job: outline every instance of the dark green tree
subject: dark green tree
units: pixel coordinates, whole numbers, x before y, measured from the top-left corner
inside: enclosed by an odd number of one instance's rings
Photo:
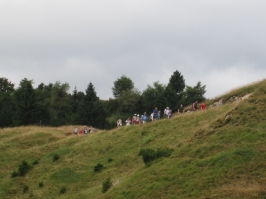
[[[0,77],[0,92],[5,93],[12,93],[14,90],[14,84],[10,82],[7,78],[2,77],[1,79]]]
[[[2,77],[4,78],[0,78],[0,127],[7,127],[12,125],[13,121],[12,121],[14,114],[14,97],[13,93],[15,89],[14,88],[14,84],[9,81],[6,78]]]
[[[78,91],[76,87],[75,87],[73,92],[71,96],[71,123],[74,124],[82,124],[80,117],[78,112],[82,109],[82,103],[83,103],[85,98],[85,94],[82,92]]]
[[[50,109],[51,97],[52,89],[53,85],[54,84],[50,83],[47,85],[46,85],[43,83],[42,83],[38,85],[39,86],[35,89],[36,93],[36,102],[37,100],[36,107],[35,115],[36,123],[38,123],[40,125],[49,125],[51,120],[51,117],[49,109]]]
[[[201,102],[205,100],[204,94],[206,93],[205,87],[207,86],[203,85],[202,87],[200,80],[194,87],[186,86],[186,89],[184,93],[184,100],[183,104],[186,105],[194,103],[196,101]]]
[[[29,80],[25,77],[24,79],[20,81],[20,84],[18,88],[15,92],[16,113],[14,120],[14,124],[17,125],[24,125],[33,124],[36,122],[34,117],[34,113],[36,106],[36,94],[34,89],[32,85],[33,84],[33,80]]]
[[[69,123],[71,115],[71,97],[68,93],[70,87],[68,83],[61,84],[60,82],[56,82],[53,86],[52,88],[51,95],[50,109],[51,119],[51,125],[55,126],[67,124]]]
[[[112,89],[114,97],[117,98],[121,95],[122,91],[131,90],[134,88],[134,84],[132,80],[129,78],[125,76],[121,76],[123,77],[119,78],[115,81],[114,82],[114,87]]]
[[[136,89],[132,90],[127,90],[123,91],[118,99],[118,103],[119,103],[118,109],[120,113],[130,113],[132,114],[137,111],[138,107],[138,103],[139,103],[141,97],[141,93]]]
[[[104,106],[97,96],[97,94],[92,83],[90,82],[86,90],[86,94],[84,98],[84,100],[78,110],[78,114],[80,118],[82,123],[85,124],[91,125],[94,127],[103,129],[105,128],[107,124],[106,123],[107,113],[104,107]]]
[[[170,78],[169,80],[169,84],[167,85],[171,85],[171,86],[175,91],[178,95],[179,94],[183,91],[184,91],[185,87],[185,81],[183,77],[180,72],[176,70]]]
[[[178,109],[178,105],[181,99],[180,98],[181,94],[178,95],[171,85],[168,85],[165,90],[164,95],[166,102],[166,106],[164,107],[169,107],[172,111],[176,111]]]
[[[164,95],[165,93],[166,86],[162,84],[161,84],[157,81],[158,82],[154,82],[153,86],[148,85],[148,88],[143,91],[142,96],[143,105],[145,109],[145,112],[149,113],[153,111],[156,106],[158,109],[159,110],[164,110],[165,107],[167,103]]]

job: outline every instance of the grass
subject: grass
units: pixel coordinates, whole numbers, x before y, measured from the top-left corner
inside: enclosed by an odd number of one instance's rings
[[[219,97],[227,100],[222,107],[211,108],[206,111],[199,111],[191,114],[175,115],[170,119],[164,119],[143,125],[126,126],[108,131],[100,131],[87,135],[73,135],[71,125],[57,128],[32,126],[0,129],[0,198],[10,199],[15,198],[77,198],[81,199],[94,198],[156,198],[266,198],[266,169],[265,165],[266,155],[266,125],[265,121],[266,115],[265,109],[266,101],[266,80],[234,90]],[[168,148],[173,150],[170,156],[153,160],[150,164],[145,165],[139,153],[141,149],[155,149],[153,150]],[[11,178],[11,174],[18,169],[23,160],[34,166],[25,175]],[[249,93],[253,93],[249,98],[236,102],[229,101],[231,96],[244,96]],[[103,183],[107,179],[111,179],[113,184],[107,192],[102,193]],[[94,166],[100,163],[105,166],[100,172],[94,172]],[[60,156],[58,160],[52,161],[55,155]],[[208,105],[218,99],[206,101]],[[231,115],[230,119],[225,120],[227,115]],[[31,164],[37,160],[39,164]],[[45,186],[40,187],[40,182]]]

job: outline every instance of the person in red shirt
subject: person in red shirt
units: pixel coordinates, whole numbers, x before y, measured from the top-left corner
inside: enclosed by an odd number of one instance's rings
[[[83,130],[81,129],[80,128],[79,135],[82,135],[83,134]]]
[[[201,105],[201,109],[202,111],[206,110],[206,103],[204,101]]]

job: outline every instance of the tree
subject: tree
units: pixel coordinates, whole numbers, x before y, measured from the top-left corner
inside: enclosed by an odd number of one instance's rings
[[[204,85],[202,86],[200,81],[199,81],[196,86],[193,87],[187,86],[186,85],[186,89],[184,93],[184,103],[182,104],[186,105],[194,103],[196,101],[197,101],[201,102],[205,100],[204,94],[206,93],[205,87],[207,86]]]
[[[9,79],[3,77],[1,78],[0,79],[0,92],[5,93],[10,93],[14,91],[14,84],[7,80]]]
[[[68,93],[70,87],[68,83],[61,84],[61,83],[57,81],[53,86],[52,88],[51,95],[50,109],[51,117],[51,124],[55,126],[66,124],[69,122],[71,114],[71,99],[69,94]]]
[[[158,109],[159,110],[163,110],[167,103],[164,95],[166,86],[162,84],[161,84],[157,81],[158,82],[154,82],[153,86],[148,85],[148,87],[147,89],[143,91],[142,95],[143,105],[145,108],[145,112],[152,112],[156,106]]]
[[[171,107],[169,108],[173,111],[176,111],[178,108],[179,102],[180,104],[181,96],[180,98],[181,94],[181,93],[178,95],[171,85],[168,85],[165,90],[164,95],[166,103],[166,107]]]
[[[125,76],[121,76],[123,77],[119,78],[115,81],[114,82],[114,87],[112,89],[114,97],[117,98],[121,95],[122,91],[131,90],[134,88],[134,84],[131,79]]]
[[[138,105],[139,100],[140,102],[141,93],[136,89],[134,90],[127,90],[123,91],[118,99],[119,106],[118,108],[119,112],[124,113],[131,113],[131,114],[137,111]]]
[[[78,113],[80,108],[81,107],[85,97],[85,94],[82,92],[78,91],[76,87],[75,87],[71,97],[71,112],[72,114],[71,119],[71,123],[76,124],[82,124],[80,120],[80,117]]]
[[[5,78],[0,78],[0,127],[4,127],[11,126],[13,122],[12,121],[14,114],[14,99],[13,95],[14,89],[14,84],[9,81]]]
[[[184,90],[185,86],[185,81],[183,77],[180,72],[176,70],[170,78],[169,80],[169,84],[167,85],[171,85],[171,86],[175,91],[178,95],[179,94]]]
[[[80,121],[84,124],[88,124],[101,129],[105,128],[106,124],[107,113],[105,109],[103,104],[102,104],[97,96],[97,94],[92,83],[90,82],[86,90],[86,94],[84,98],[84,100],[81,104],[81,105],[78,109],[78,115],[81,119]]]
[[[36,109],[35,114],[34,116],[39,125],[49,125],[51,120],[50,108],[51,98],[53,85],[54,84],[50,83],[46,85],[44,83],[40,83],[35,90],[36,94]]]
[[[26,125],[35,123],[34,113],[36,106],[36,94],[34,89],[33,88],[32,83],[33,85],[33,80],[29,80],[25,78],[24,79],[20,81],[20,84],[18,88],[15,92],[16,108],[16,112],[15,119],[14,123],[17,125]]]

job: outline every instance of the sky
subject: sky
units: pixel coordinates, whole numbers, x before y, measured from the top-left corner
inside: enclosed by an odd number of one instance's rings
[[[57,82],[70,84],[69,92],[72,93],[75,87],[80,91],[84,92],[90,82],[94,85],[97,96],[101,99],[113,98],[112,89],[116,80],[124,75],[132,80],[139,91],[144,91],[147,87],[158,81],[163,84],[167,84],[172,74],[177,70],[183,75],[186,85],[194,87],[200,81],[206,88],[205,97],[210,99],[223,94],[231,90],[266,78],[266,38],[266,0],[260,0],[165,0],[37,0],[0,0],[0,77],[5,77],[17,87],[22,79],[33,80],[35,89],[40,83],[48,84]]]

